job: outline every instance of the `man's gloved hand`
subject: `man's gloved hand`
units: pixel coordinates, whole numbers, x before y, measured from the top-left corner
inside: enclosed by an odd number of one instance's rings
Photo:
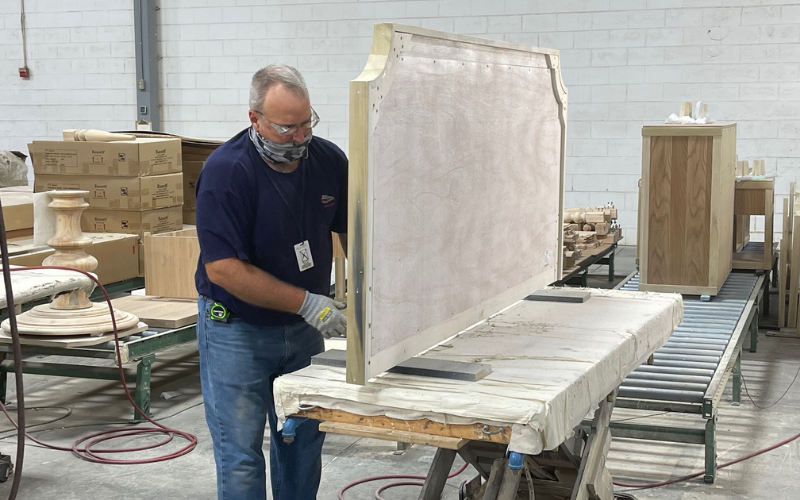
[[[346,337],[346,315],[344,311],[346,304],[332,299],[323,295],[315,294],[306,291],[305,299],[297,314],[303,317],[305,321],[320,332],[327,339],[333,337]]]

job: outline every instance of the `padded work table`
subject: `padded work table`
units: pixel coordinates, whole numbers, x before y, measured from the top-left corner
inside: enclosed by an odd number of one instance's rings
[[[435,422],[454,424],[478,423],[510,427],[509,442],[515,451],[532,454],[558,446],[603,397],[614,391],[626,376],[665,343],[682,319],[682,302],[679,295],[615,291],[591,290],[592,296],[585,304],[521,301],[503,312],[424,353],[423,358],[486,363],[492,366],[492,373],[476,383],[387,373],[364,386],[346,384],[344,369],[313,365],[275,380],[274,392],[278,414],[281,420],[307,407],[338,409],[365,416],[381,415],[400,420],[428,419]]]
[[[548,450],[558,450],[585,416],[607,401],[613,401],[613,394],[625,377],[665,343],[682,319],[682,301],[680,295],[591,289],[591,298],[583,303],[520,301],[506,310],[422,354],[420,358],[490,364],[493,371],[481,380],[474,382],[385,373],[363,386],[345,383],[345,369],[319,365],[313,365],[277,379],[274,386],[276,409],[281,423],[294,414],[324,421],[323,429],[338,432],[332,423],[369,430],[384,439],[395,440],[405,431],[411,436],[429,435],[429,439],[413,441],[461,451],[464,442],[503,443],[512,452],[533,456]],[[456,439],[448,444],[442,443],[447,439]]]

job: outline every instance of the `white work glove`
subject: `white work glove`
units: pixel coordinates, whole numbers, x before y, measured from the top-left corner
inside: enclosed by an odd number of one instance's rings
[[[346,314],[342,311],[346,308],[346,303],[336,301],[326,296],[311,293],[306,291],[305,299],[301,307],[297,313],[309,324],[320,332],[324,338],[328,339],[332,337],[346,337]]]

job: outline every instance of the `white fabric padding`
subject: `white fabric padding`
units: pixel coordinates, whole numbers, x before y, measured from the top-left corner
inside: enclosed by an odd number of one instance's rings
[[[583,304],[521,301],[504,312],[421,355],[427,358],[491,364],[493,372],[480,381],[470,382],[386,373],[363,386],[345,383],[345,370],[321,366],[311,366],[277,379],[274,386],[276,408],[280,421],[308,406],[340,410],[366,416],[382,415],[401,420],[427,419],[448,424],[486,424],[512,427],[510,450],[533,455],[555,448],[570,436],[574,427],[658,348],[666,342],[683,317],[682,298],[677,294],[599,290],[591,290],[593,296]]]

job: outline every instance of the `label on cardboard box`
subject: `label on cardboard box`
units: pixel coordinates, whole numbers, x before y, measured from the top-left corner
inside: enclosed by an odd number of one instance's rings
[[[141,138],[134,141],[97,142],[91,141],[35,141],[29,146],[35,174],[89,175],[112,176],[140,176],[157,175],[181,171],[181,143],[179,139],[151,138]]]
[[[176,206],[167,208],[145,211],[123,211],[87,209],[81,219],[81,227],[84,232],[113,232],[143,235],[146,231],[155,234],[182,229],[182,206]]]
[[[148,210],[181,205],[183,201],[183,184],[182,174],[177,173],[157,176],[139,177],[107,177],[39,174],[35,176],[34,183],[35,192],[42,192],[67,189],[84,190],[89,192],[88,201],[90,208],[118,210]]]

